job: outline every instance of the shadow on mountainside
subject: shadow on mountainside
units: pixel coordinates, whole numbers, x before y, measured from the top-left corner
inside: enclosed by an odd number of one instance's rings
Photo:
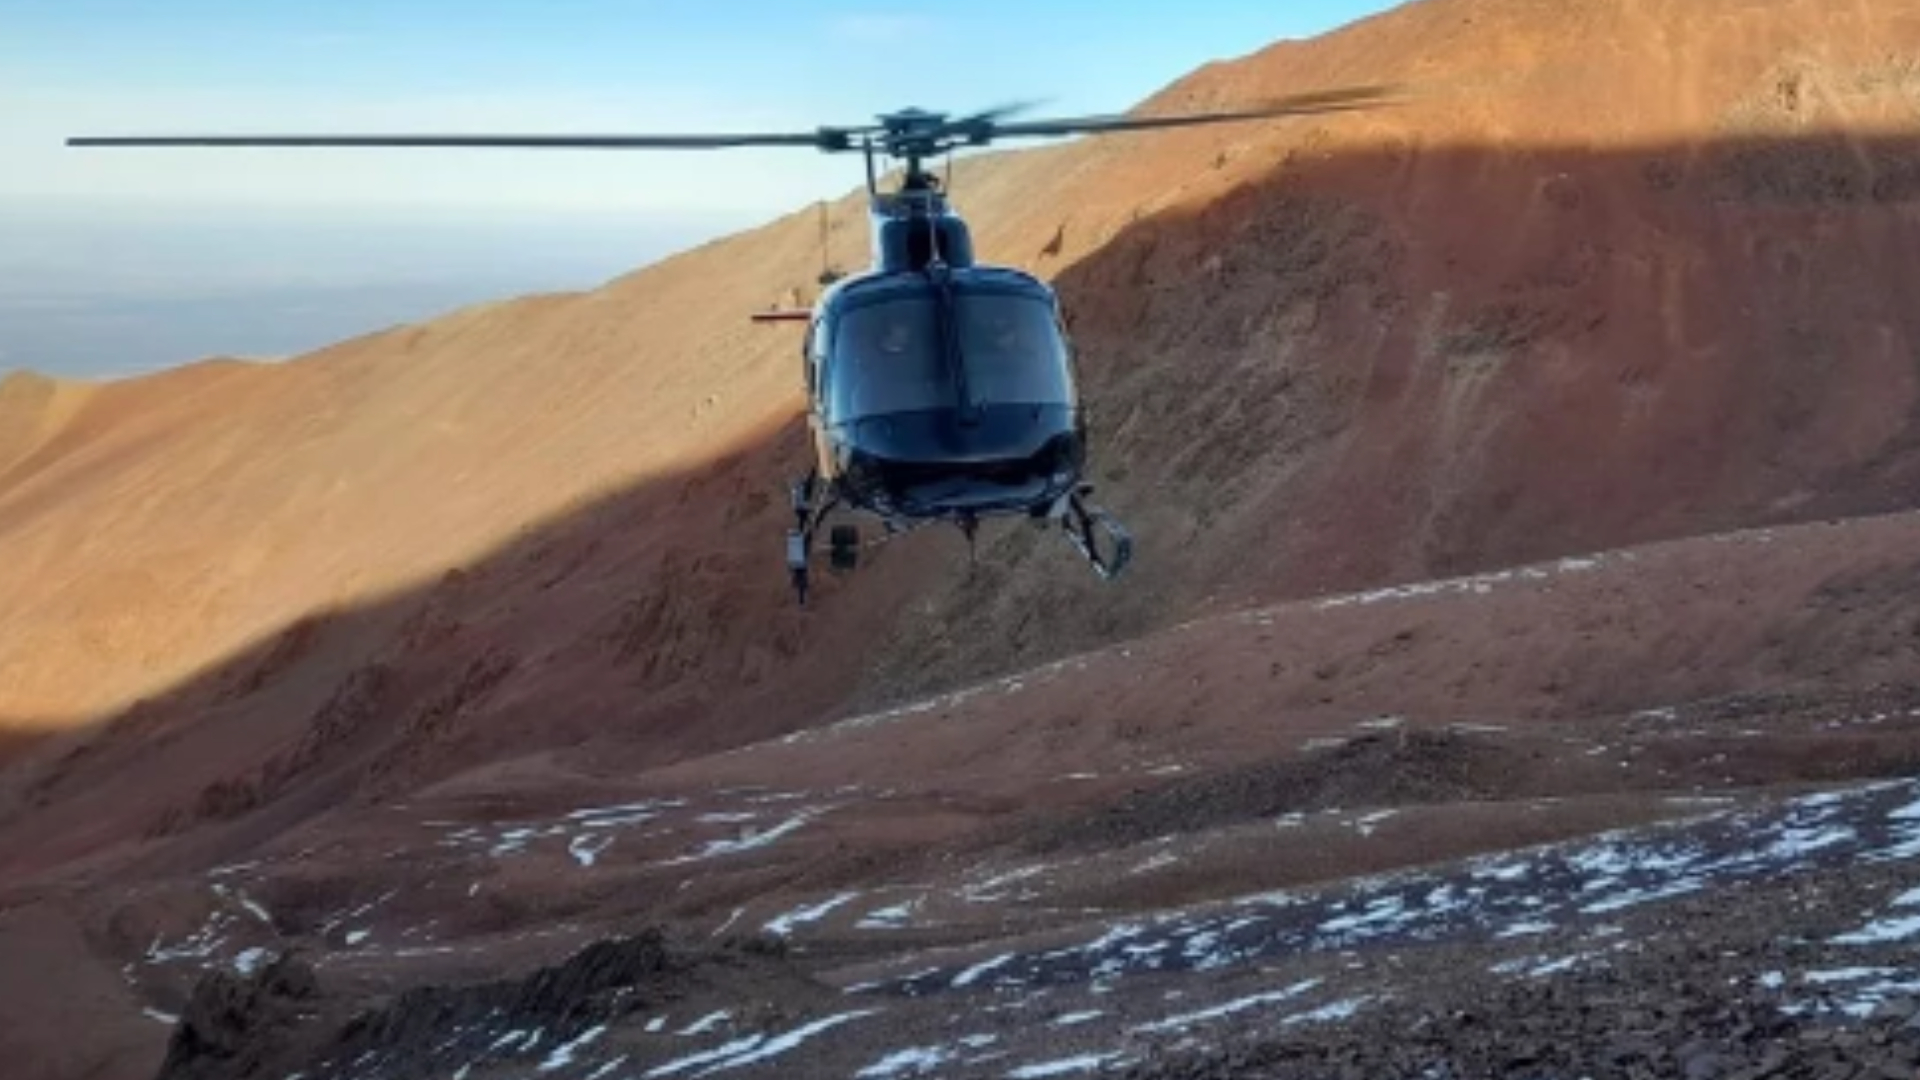
[[[892,617],[906,567],[894,551],[875,552],[861,571],[862,589],[822,572],[811,611],[794,609],[779,544],[789,520],[783,480],[807,452],[797,419],[753,445],[730,449],[697,471],[646,481],[556,521],[529,526],[493,554],[374,606],[309,613],[249,649],[85,731],[12,738],[0,848],[0,876],[16,883],[73,860],[132,851],[148,840],[200,834],[162,861],[216,861],[340,803],[401,798],[416,787],[478,764],[593,742],[598,763],[625,769],[719,750],[802,725],[845,695],[873,626]]]
[[[1213,609],[1457,574],[1659,539],[1913,507],[1920,468],[1920,280],[1912,264],[1920,233],[1920,137],[1735,138],[1618,149],[1386,145],[1331,147],[1318,128],[1269,163],[1231,162],[1194,140],[1222,176],[1181,205],[1077,241],[1070,213],[1058,233],[1092,251],[1055,275],[1081,356],[1103,498],[1141,535],[1139,573],[1111,600],[1083,578],[1029,565],[1046,548],[1014,534],[985,549],[983,573],[940,593],[941,622],[912,623],[876,683],[902,696],[948,685],[980,670],[1027,666]],[[1019,257],[1050,267],[1039,239]]]
[[[1124,586],[1095,582],[1057,540],[1017,527],[995,534],[968,575],[960,543],[927,536],[876,554],[849,589],[827,575],[813,611],[792,608],[779,560],[784,481],[807,453],[797,419],[684,475],[658,478],[554,521],[529,526],[497,553],[367,609],[310,613],[248,650],[88,731],[42,746],[9,769],[0,868],[11,881],[156,837],[195,837],[162,860],[216,860],[343,801],[389,799],[486,762],[591,743],[596,766],[628,770],[724,749],[809,724],[848,704],[898,699],[1176,622],[1210,607],[1451,573],[1735,526],[1909,506],[1920,435],[1914,421],[1920,278],[1908,272],[1920,197],[1920,141],[1804,137],[1598,152],[1541,148],[1292,149],[1263,176],[1199,207],[1144,216],[1056,276],[1083,358],[1102,499],[1136,527],[1142,556]]]

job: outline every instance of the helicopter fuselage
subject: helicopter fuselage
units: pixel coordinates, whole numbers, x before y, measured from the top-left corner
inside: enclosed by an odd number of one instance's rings
[[[838,282],[817,304],[803,350],[817,475],[848,504],[895,522],[1043,513],[1077,488],[1085,462],[1085,438],[1072,353],[1052,290],[1031,275],[1001,266],[939,266],[919,271],[877,270]]]
[[[1056,526],[1103,579],[1119,574],[1131,557],[1132,539],[1116,519],[1086,501],[1087,440],[1074,355],[1055,291],[1037,277],[1012,267],[978,264],[965,220],[950,211],[935,181],[911,158],[901,189],[882,195],[874,181],[869,158],[873,261],[869,270],[840,280],[823,271],[824,291],[810,312],[775,313],[776,319],[805,318],[809,324],[801,354],[815,467],[793,489],[795,524],[788,536],[788,569],[801,604],[807,599],[812,538],[830,513],[841,508],[877,515],[892,533],[943,520],[957,524],[971,544],[982,518],[1021,515],[1042,526]],[[832,528],[831,563],[838,570],[855,566],[861,544],[856,526],[837,525]]]

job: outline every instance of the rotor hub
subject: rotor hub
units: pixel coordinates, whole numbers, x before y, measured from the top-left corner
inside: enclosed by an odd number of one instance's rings
[[[959,143],[952,137],[956,124],[949,122],[948,114],[915,107],[877,116],[880,129],[876,147],[894,158],[912,160],[937,156]]]

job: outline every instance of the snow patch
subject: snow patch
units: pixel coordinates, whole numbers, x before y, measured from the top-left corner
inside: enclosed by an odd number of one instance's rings
[[[583,1080],[603,1080],[628,1061],[627,1055],[622,1055],[602,1065],[593,1072],[587,1075]]]
[[[731,1017],[731,1012],[727,1010],[718,1010],[700,1018],[677,1033],[682,1036],[695,1036],[706,1033]]]
[[[961,895],[968,903],[986,903],[999,901],[1006,898],[1005,890],[1007,886],[1037,877],[1045,873],[1048,868],[1044,863],[1003,872],[976,883],[968,884],[961,889]]]
[[[878,1010],[861,1010],[833,1015],[809,1023],[786,1033],[771,1037],[758,1034],[732,1041],[714,1049],[687,1056],[655,1067],[643,1075],[650,1077],[669,1076],[692,1069],[700,1070],[691,1074],[695,1078],[751,1065],[786,1053],[813,1037],[846,1023],[871,1015]]]
[[[1371,836],[1378,824],[1397,816],[1398,810],[1386,809],[1370,813],[1354,821],[1353,826],[1364,837]]]
[[[1102,1054],[1084,1054],[1062,1059],[1020,1066],[1007,1073],[1009,1080],[1040,1080],[1044,1078],[1096,1070],[1123,1056],[1117,1052]]]
[[[574,837],[569,843],[568,852],[582,867],[589,868],[593,866],[599,854],[613,843],[614,836],[606,834],[583,834]]]
[[[1908,940],[1920,933],[1920,916],[1909,916],[1897,918],[1873,920],[1863,927],[1834,937],[1832,941],[1838,944],[1873,944]]]
[[[1237,900],[1206,913],[1182,912],[1108,926],[1090,941],[886,980],[881,987],[918,995],[990,982],[1000,988],[1054,986],[1080,981],[1098,995],[1117,977],[1145,971],[1203,970],[1270,957],[1352,950],[1380,943],[1431,942],[1477,934],[1509,939],[1574,926],[1584,918],[1722,888],[1732,882],[1771,878],[1864,860],[1920,857],[1920,783],[1902,780],[1890,794],[1883,783],[1847,789],[1812,800],[1753,809],[1717,808],[1683,821],[1533,848],[1441,869],[1396,871],[1311,895],[1269,894]],[[1837,940],[1849,943],[1920,937],[1919,887],[1903,895],[1893,914]],[[1508,962],[1501,970],[1536,978],[1600,956],[1605,952]],[[1625,940],[1614,925],[1584,928],[1581,937]]]
[[[971,985],[984,975],[1006,965],[1015,959],[1016,954],[1008,953],[970,966],[954,977],[951,984],[956,990]]]
[[[558,1070],[567,1067],[573,1063],[574,1053],[595,1041],[607,1031],[607,1025],[601,1024],[590,1028],[574,1039],[551,1050],[545,1060],[537,1067],[537,1071],[544,1073]]]
[[[1135,876],[1150,873],[1154,871],[1180,862],[1179,856],[1167,851],[1157,853],[1132,867],[1127,872],[1129,876]]]
[[[488,1048],[489,1052],[499,1051],[527,1039],[530,1033],[525,1029],[514,1029],[498,1037]],[[532,1037],[536,1039],[540,1036],[538,1031],[531,1033]]]
[[[1207,1022],[1248,1010],[1291,1000],[1319,985],[1321,980],[1316,978],[1302,981],[1277,991],[1259,993],[1200,1010],[1177,1015],[1131,1028],[1134,1033],[1148,1034],[1176,1030]]]
[[[677,865],[739,854],[767,847],[805,826],[816,814],[810,811],[803,811],[768,829],[759,831],[748,829],[740,836],[710,841],[696,852],[668,860],[662,865]]]
[[[243,976],[250,976],[264,964],[273,954],[267,949],[260,947],[250,947],[243,950],[234,957],[232,963],[236,972]]]
[[[643,814],[653,816],[666,809],[683,807],[687,804],[683,798],[647,800],[611,806],[576,809],[565,816],[569,820],[580,821],[630,817]]]
[[[156,936],[143,957],[148,964],[159,964],[182,960],[194,960],[207,961],[217,954],[225,942],[223,931],[235,922],[231,914],[214,910],[199,929],[172,945],[164,944],[164,938]]]
[[[1317,611],[1353,606],[1362,606],[1447,595],[1487,595],[1496,587],[1523,581],[1543,581],[1558,575],[1585,573],[1598,569],[1608,560],[1631,558],[1627,553],[1603,556],[1564,558],[1554,563],[1523,566],[1496,572],[1416,583],[1330,597],[1316,604]]]
[[[1347,999],[1330,1003],[1304,1013],[1290,1015],[1281,1021],[1283,1026],[1304,1023],[1332,1022],[1352,1018],[1371,998],[1365,995],[1357,998]]]
[[[909,925],[915,910],[921,905],[921,898],[916,900],[870,911],[856,924],[857,929],[870,930],[888,930],[904,928]]]
[[[909,1048],[890,1053],[854,1074],[861,1080],[886,1080],[893,1077],[922,1075],[952,1060],[955,1055],[944,1048],[938,1046]]]
[[[1816,984],[1825,984],[1857,981],[1869,978],[1898,974],[1897,969],[1882,967],[1852,967],[1848,968],[1816,970],[1806,971],[1802,977],[1805,982]]]
[[[1640,889],[1628,889],[1579,908],[1582,913],[1591,914],[1605,913],[1640,904],[1675,897],[1697,891],[1704,887],[1704,882],[1698,879],[1683,879],[1656,886]]]
[[[779,936],[788,936],[795,926],[818,921],[837,908],[858,898],[861,894],[857,891],[843,893],[814,905],[801,907],[776,917],[765,924],[763,928],[766,932]]]
[[[1501,928],[1495,935],[1496,938],[1509,938],[1521,936],[1535,935],[1550,932],[1556,928],[1555,924],[1546,922],[1534,921],[1524,921]]]
[[[1488,970],[1494,974],[1515,975],[1526,978],[1538,978],[1573,969],[1583,963],[1601,957],[1601,952],[1583,952],[1557,958],[1532,957],[1509,960],[1491,965]]]
[[[246,895],[244,891],[236,892],[235,899],[247,912],[264,925],[270,928],[274,925],[272,917],[266,908]]]
[[[221,865],[208,871],[208,877],[215,878],[229,876],[248,870],[257,868],[264,864],[259,860],[241,862]]]

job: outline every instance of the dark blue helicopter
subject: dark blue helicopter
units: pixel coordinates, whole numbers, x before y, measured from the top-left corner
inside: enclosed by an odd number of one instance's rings
[[[806,602],[815,536],[831,514],[841,510],[876,515],[889,536],[933,523],[954,522],[972,543],[982,518],[1023,517],[1044,528],[1058,528],[1103,579],[1119,575],[1132,557],[1132,538],[1117,520],[1087,500],[1088,441],[1073,352],[1054,291],[1039,278],[1014,268],[978,263],[969,230],[924,162],[959,149],[1011,138],[1059,137],[1265,119],[1366,107],[1382,100],[1389,88],[1368,87],[1293,96],[1252,110],[1161,116],[1099,116],[1006,123],[1009,107],[956,118],[915,108],[879,116],[877,124],[800,133],[689,135],[439,135],[90,137],[69,139],[68,146],[443,147],[595,149],[711,149],[780,146],[865,154],[873,264],[851,277],[822,276],[823,291],[811,309],[756,313],[754,320],[806,322],[802,355],[815,464],[791,490],[795,522],[787,541],[787,568],[800,603]],[[829,531],[830,566],[853,569],[862,543],[857,526],[842,522]],[[905,163],[897,190],[880,191],[875,159],[882,155]]]

